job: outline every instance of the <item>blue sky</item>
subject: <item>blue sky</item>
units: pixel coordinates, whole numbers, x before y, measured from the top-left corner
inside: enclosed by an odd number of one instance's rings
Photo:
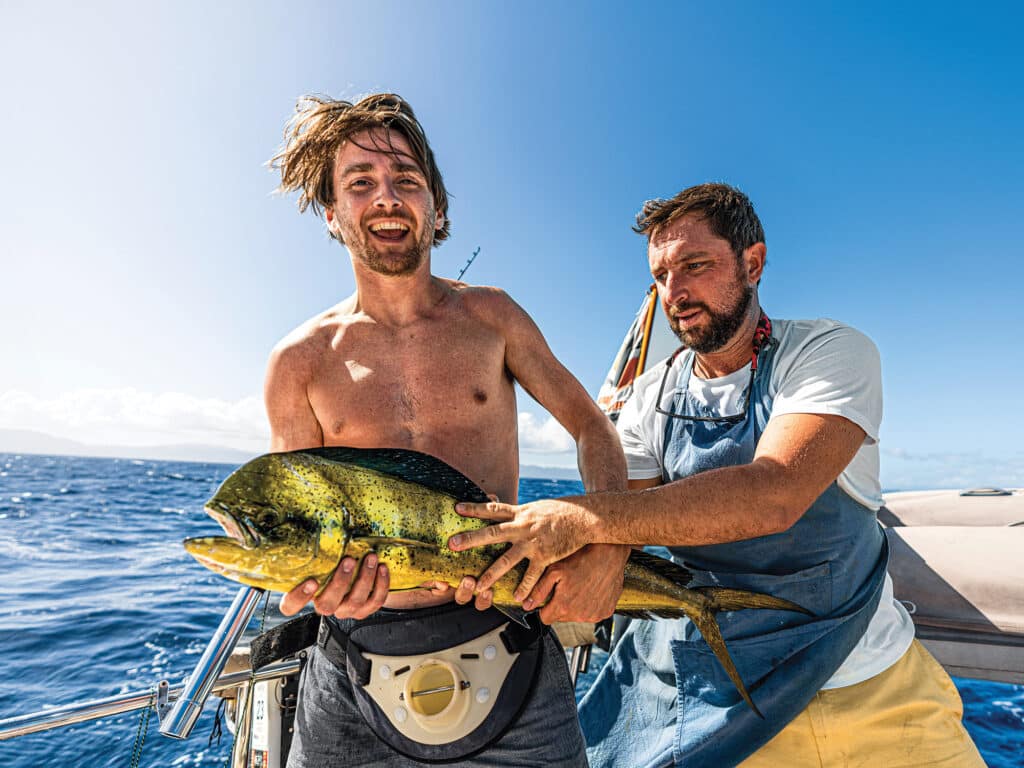
[[[297,97],[310,91],[349,98],[380,90],[398,91],[412,103],[426,128],[452,194],[453,237],[433,253],[435,273],[454,277],[477,245],[483,250],[466,279],[505,287],[535,318],[556,352],[594,394],[649,281],[643,241],[628,229],[641,202],[705,180],[727,180],[750,194],[766,227],[769,257],[761,301],[774,316],[840,318],[871,334],[882,352],[886,410],[882,433],[883,483],[887,488],[987,484],[1024,485],[1023,419],[1016,387],[1024,380],[1017,292],[1024,276],[1020,230],[1024,168],[1024,63],[1015,33],[1022,15],[1013,5],[733,3],[729,4],[427,3],[166,3],[38,4],[8,0],[0,5],[0,141],[6,150],[0,198],[0,428],[30,428],[92,442],[214,442],[258,451],[266,439],[259,394],[267,355],[274,342],[302,320],[349,294],[353,287],[347,253],[325,237],[322,223],[272,192],[276,180],[265,168]],[[526,462],[572,465],[572,453],[538,407],[523,397],[521,435]]]

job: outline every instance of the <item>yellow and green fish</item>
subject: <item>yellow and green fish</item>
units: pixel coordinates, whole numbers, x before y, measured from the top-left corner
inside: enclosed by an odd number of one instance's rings
[[[488,525],[487,521],[459,516],[453,507],[460,501],[487,502],[487,494],[466,477],[439,459],[411,450],[331,447],[267,454],[245,464],[230,475],[206,505],[206,511],[219,522],[228,536],[187,538],[184,548],[205,566],[239,583],[284,592],[313,577],[323,589],[344,555],[359,559],[372,550],[389,567],[391,591],[414,589],[429,581],[443,581],[456,587],[465,575],[477,577],[506,549],[505,543],[456,552],[446,546],[450,535]],[[617,614],[641,618],[687,616],[694,622],[747,703],[757,711],[732,662],[714,616],[719,611],[752,608],[808,612],[792,602],[759,593],[715,587],[687,588],[692,574],[673,562],[635,550],[626,565],[623,590],[616,607]],[[522,562],[493,586],[493,606],[520,622],[524,611],[512,595],[527,568]]]

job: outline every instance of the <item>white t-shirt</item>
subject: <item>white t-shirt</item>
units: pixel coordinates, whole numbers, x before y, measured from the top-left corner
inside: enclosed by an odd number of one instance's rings
[[[880,359],[874,343],[859,331],[831,320],[772,320],[773,336],[780,342],[775,350],[769,388],[773,401],[770,420],[784,414],[804,413],[843,416],[861,427],[866,434],[863,444],[836,481],[840,488],[860,503],[875,511],[883,504],[879,479],[878,435],[882,414]],[[844,687],[870,678],[894,664],[908,649],[914,637],[914,627],[904,607],[893,598],[891,578],[886,574],[881,601],[864,635],[843,664],[822,688]],[[621,411],[617,426],[626,456],[630,479],[661,478],[666,416],[656,413],[656,398],[667,368],[664,360],[635,380],[632,395]],[[692,396],[721,416],[740,412],[750,377],[750,365],[724,377],[706,380],[691,374],[688,387]],[[662,408],[669,409],[679,376],[692,367],[693,355],[688,350],[676,358],[665,381]]]

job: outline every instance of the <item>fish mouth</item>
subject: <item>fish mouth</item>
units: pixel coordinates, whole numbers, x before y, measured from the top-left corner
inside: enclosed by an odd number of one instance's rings
[[[266,587],[267,575],[260,573],[259,567],[253,567],[252,550],[246,548],[233,537],[196,537],[187,539],[183,542],[185,550],[203,566],[230,579],[255,586]]]
[[[286,592],[308,577],[313,577],[320,581],[334,569],[326,568],[316,561],[315,553],[298,551],[289,547],[264,546],[259,549],[248,549],[235,538],[226,536],[191,537],[183,541],[184,549],[202,566],[233,581],[264,589]]]
[[[229,538],[245,549],[255,549],[260,546],[262,538],[249,522],[244,519],[233,514],[229,511],[215,508],[207,504],[205,511],[218,522]]]
[[[183,543],[185,550],[201,564],[209,569],[231,578],[242,572],[234,567],[240,555],[252,552],[233,537],[219,537],[197,537],[185,539]]]

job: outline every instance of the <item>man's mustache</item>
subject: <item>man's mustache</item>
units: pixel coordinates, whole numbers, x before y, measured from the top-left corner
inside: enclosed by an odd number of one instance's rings
[[[694,309],[700,309],[710,314],[710,310],[707,305],[701,302],[688,302],[680,304],[669,305],[668,309],[670,314],[673,315],[681,314]]]

